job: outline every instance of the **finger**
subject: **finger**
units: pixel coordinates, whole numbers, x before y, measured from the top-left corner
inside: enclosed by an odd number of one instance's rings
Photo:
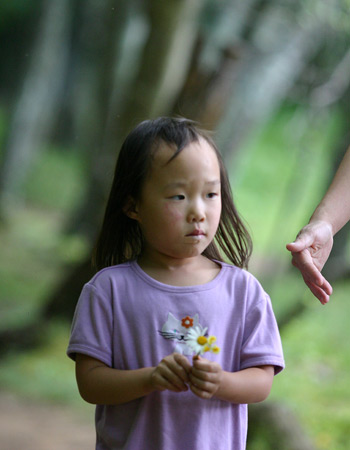
[[[181,392],[186,390],[177,386],[168,379],[165,377],[164,373],[160,373],[159,371],[155,374],[154,375],[153,380],[153,384],[155,388],[161,391],[168,390],[172,391],[173,392]],[[186,389],[187,391],[187,386]]]
[[[169,381],[165,379],[164,379],[159,383],[161,387],[161,389],[162,391],[167,390],[178,393],[184,391],[184,389],[180,388]]]
[[[217,373],[213,373],[201,371],[194,369],[190,377],[190,385],[192,384],[196,386],[202,390],[210,392],[214,392],[217,390],[220,383],[220,377]]]
[[[197,396],[200,398],[204,399],[208,399],[212,398],[213,394],[213,393],[206,391],[201,390],[201,389],[196,386],[192,384],[190,386],[191,391]]]
[[[292,264],[299,269],[305,280],[305,278],[311,282],[319,286],[322,286],[326,280],[322,275],[320,271],[314,263],[311,254],[307,249],[303,251],[298,253],[292,253],[293,258],[292,259]]]
[[[204,380],[197,379],[193,376],[193,382],[191,382],[189,386],[190,386],[191,391],[201,398],[207,399],[212,398],[215,393],[218,389],[218,385],[214,383],[206,382],[202,381]]]
[[[201,379],[194,375],[190,375],[190,386],[194,386],[198,389],[199,389],[203,391],[210,392],[214,389],[213,388],[214,385],[208,381]]]
[[[309,255],[303,255],[303,252],[293,256],[293,260],[292,261],[293,265],[299,269],[303,277],[306,284],[310,283],[310,284],[318,287],[317,292],[320,292],[323,298],[322,290],[329,298],[333,291],[331,284],[324,277],[319,270],[311,260]],[[318,298],[320,296],[316,295]],[[307,253],[307,251],[304,252]]]
[[[184,369],[175,362],[170,361],[165,359],[159,364],[158,369],[159,373],[162,377],[173,385],[182,390],[187,390],[187,386],[186,386],[184,378],[188,379],[188,375],[184,371]]]
[[[204,358],[196,359],[194,357],[193,361],[192,374],[194,370],[196,370],[201,371],[207,373],[216,373],[220,371],[221,369],[220,365],[214,362],[208,360]]]
[[[333,289],[330,283],[320,274],[321,282],[319,279],[316,284],[315,279],[316,278],[311,278],[302,274],[304,279],[305,283],[309,283],[313,285],[322,291],[327,295],[329,296],[333,293]]]
[[[326,294],[330,296],[331,294],[332,296],[333,290],[332,286],[324,277],[324,281],[323,283],[320,287],[323,289]]]
[[[178,375],[184,382],[188,382],[189,378],[188,377],[191,371],[191,365],[187,358],[180,354],[176,353],[174,353],[174,360],[177,364],[176,368],[174,369]]]
[[[328,303],[330,298],[329,299],[329,295],[325,290],[318,286],[304,279],[305,283],[306,283],[310,290],[313,294],[320,302],[320,303],[324,305]]]
[[[193,383],[199,387],[204,390],[212,391],[219,383],[221,368],[219,364],[207,362],[210,364],[206,364],[205,359],[200,366],[200,364],[194,364],[192,371],[190,375],[190,382]]]
[[[289,251],[294,252],[299,252],[313,245],[314,241],[315,238],[313,234],[306,231],[301,231],[294,242],[287,244],[286,247]]]
[[[311,291],[320,301],[323,305],[329,301],[329,297],[332,293],[333,289],[329,282],[323,277],[321,273],[313,263],[308,261],[308,258],[304,255],[300,253],[293,255],[292,264],[299,269],[302,275],[305,282]]]
[[[293,257],[293,265],[299,269],[305,282],[311,291],[320,301],[323,305],[329,301],[329,297],[332,293],[332,287],[328,281],[323,277],[321,273],[314,264],[309,262],[301,257]]]
[[[197,368],[193,367],[192,371],[189,377],[191,383],[192,382],[195,380],[200,380],[206,382],[208,381],[209,383],[212,379],[213,375],[209,372],[201,370]]]
[[[178,392],[183,391],[187,391],[188,389],[187,385],[177,376],[173,373],[172,372],[168,372],[166,373],[162,373],[162,378],[164,381],[164,385],[167,389],[172,390]]]

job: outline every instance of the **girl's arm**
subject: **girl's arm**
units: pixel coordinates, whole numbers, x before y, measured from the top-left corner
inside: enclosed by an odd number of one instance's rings
[[[240,404],[261,402],[267,398],[271,390],[274,374],[274,366],[262,366],[254,367],[235,372],[231,372],[223,371],[220,365],[207,360],[203,358],[196,358],[193,362],[192,372],[190,376],[190,387],[193,393],[204,399],[208,399],[214,397],[233,403],[240,403]]]
[[[184,356],[175,353],[163,359],[157,367],[142,368],[135,370],[118,370],[109,367],[102,362],[89,356],[81,354],[76,354],[76,375],[79,391],[83,399],[89,403],[114,405],[128,402],[147,395],[156,390],[162,391],[167,389],[176,392],[186,391],[188,389],[185,383],[188,379],[188,374],[191,367],[189,361]]]
[[[218,390],[216,393],[216,397],[233,403],[255,403],[263,401],[269,396],[274,378],[274,366],[260,366],[244,369],[244,370],[232,373],[228,372],[223,372],[222,381]]]

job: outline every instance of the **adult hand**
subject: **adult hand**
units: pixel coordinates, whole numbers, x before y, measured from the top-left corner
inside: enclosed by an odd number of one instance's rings
[[[221,367],[219,364],[198,356],[193,357],[193,365],[190,376],[190,388],[193,393],[199,397],[205,399],[209,399],[213,397],[219,388],[222,378],[222,374],[223,372]]]
[[[157,390],[169,390],[175,392],[182,392],[188,390],[186,383],[189,382],[189,374],[191,370],[191,365],[186,357],[178,353],[173,353],[163,359],[153,371],[151,375],[151,385]]]
[[[332,293],[332,287],[328,281],[322,276],[321,271],[330,254],[333,244],[333,235],[331,225],[324,221],[314,221],[305,226],[298,234],[296,240],[285,247],[292,253],[292,264],[299,269],[306,284],[314,295],[318,298],[321,303],[325,304],[329,301],[329,297]]]

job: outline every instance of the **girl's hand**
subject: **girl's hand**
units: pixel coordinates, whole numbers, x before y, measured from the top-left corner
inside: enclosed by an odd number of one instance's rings
[[[173,353],[163,359],[153,371],[151,375],[151,384],[153,388],[160,391],[167,390],[175,392],[182,392],[188,390],[187,384],[189,381],[189,374],[191,370],[191,365],[186,357],[178,353]]]
[[[193,365],[190,376],[190,388],[193,393],[199,397],[203,399],[209,399],[213,397],[219,388],[221,383],[223,371],[219,364],[198,356],[193,357]]]

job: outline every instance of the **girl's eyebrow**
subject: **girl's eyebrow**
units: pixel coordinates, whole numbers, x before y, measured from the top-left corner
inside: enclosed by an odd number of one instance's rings
[[[165,188],[172,188],[183,187],[187,185],[188,183],[185,181],[175,181],[177,182],[172,182],[165,185]]]
[[[188,182],[184,180],[182,181],[179,180],[179,181],[172,182],[165,185],[165,189],[178,188],[184,187],[188,185]],[[206,180],[205,185],[212,185],[210,186],[220,185],[221,183],[222,182],[218,179],[213,180],[207,181]]]
[[[204,184],[214,185],[218,185],[222,183],[221,182],[220,179],[214,179],[216,180],[208,181]]]

